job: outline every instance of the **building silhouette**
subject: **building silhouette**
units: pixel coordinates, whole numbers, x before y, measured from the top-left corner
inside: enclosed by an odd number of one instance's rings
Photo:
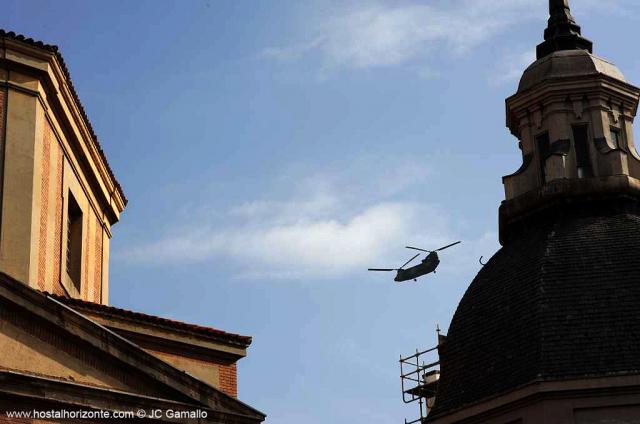
[[[105,412],[130,411],[151,416],[153,411],[175,411],[183,415],[156,413],[152,421],[184,422],[188,418],[198,418],[195,422],[260,424],[266,416],[237,399],[237,361],[245,356],[251,341],[249,337],[116,308],[109,305],[108,263],[111,228],[119,219],[127,200],[111,169],[75,90],[63,58],[56,47],[0,30],[0,412],[0,422],[61,422],[60,416],[10,417],[6,412],[53,411],[100,411]]]
[[[446,335],[439,343],[440,375],[425,423],[554,424],[640,424],[640,158],[633,142],[633,122],[637,111],[640,89],[628,83],[615,65],[592,54],[592,43],[581,35],[581,30],[571,14],[567,0],[550,0],[550,16],[543,43],[537,47],[537,59],[523,74],[516,94],[506,100],[507,126],[519,142],[523,162],[519,170],[503,179],[506,197],[499,208],[501,248],[476,276],[459,304]]]

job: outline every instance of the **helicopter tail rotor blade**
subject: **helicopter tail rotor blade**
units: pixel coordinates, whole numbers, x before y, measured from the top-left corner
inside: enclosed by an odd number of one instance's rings
[[[394,269],[368,269],[368,271],[381,272],[386,272],[397,271]]]
[[[449,245],[443,247],[436,250],[436,252],[438,252],[446,249],[452,247],[461,243],[461,241],[459,241],[454,243],[453,243]]]
[[[417,258],[419,255],[420,257],[420,253],[417,254],[400,267],[400,269],[402,269],[407,265]]]
[[[415,250],[423,252],[431,253],[431,251],[415,247],[410,246],[406,246],[407,249]]]

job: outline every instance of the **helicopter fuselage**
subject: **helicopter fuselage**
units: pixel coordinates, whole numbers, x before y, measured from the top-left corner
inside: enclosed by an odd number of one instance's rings
[[[430,252],[421,263],[411,268],[403,269],[398,270],[397,274],[394,281],[398,282],[402,282],[416,279],[427,274],[434,272],[438,266],[440,262],[437,252]]]

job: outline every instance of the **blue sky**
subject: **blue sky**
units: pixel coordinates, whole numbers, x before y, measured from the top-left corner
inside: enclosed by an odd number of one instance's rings
[[[389,423],[416,416],[416,410],[401,403],[397,361],[400,355],[434,345],[437,322],[445,331],[464,291],[479,268],[478,258],[497,251],[497,208],[503,197],[501,177],[517,170],[521,160],[516,141],[505,128],[504,99],[515,91],[519,75],[534,58],[535,45],[541,41],[546,18],[547,0],[251,1],[194,0],[80,1],[3,0],[0,26],[61,47],[79,94],[130,203],[113,233],[110,285],[113,305],[254,336],[248,357],[240,362],[239,398],[269,414],[266,422],[282,424]],[[595,53],[616,63],[632,83],[640,80],[638,48],[640,5],[630,0],[572,0],[572,7],[585,36],[595,41]],[[415,284],[394,285],[391,275],[366,273],[368,266],[397,267],[412,255],[402,247],[408,243],[433,248],[461,239],[463,244],[444,253],[438,273]]]

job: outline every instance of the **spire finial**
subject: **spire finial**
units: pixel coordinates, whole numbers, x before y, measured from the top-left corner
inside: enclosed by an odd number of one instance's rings
[[[575,21],[571,14],[568,0],[549,0],[549,6],[550,24],[552,21],[559,22],[570,22],[575,23]]]
[[[568,0],[549,0],[549,11],[550,17],[548,21],[548,26],[544,33],[545,41],[537,47],[537,58],[539,59],[548,55],[556,51],[565,50],[586,50],[591,53],[593,49],[592,42],[581,36],[581,28],[577,25],[575,20],[571,14]]]

